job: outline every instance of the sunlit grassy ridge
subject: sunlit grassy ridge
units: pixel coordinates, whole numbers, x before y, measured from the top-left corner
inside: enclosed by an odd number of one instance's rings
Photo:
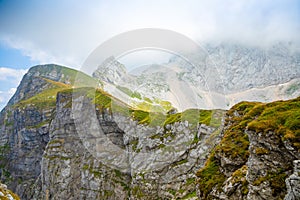
[[[63,83],[57,82],[47,79],[44,79],[48,82],[51,83],[51,87],[39,93],[32,97],[21,101],[14,105],[14,107],[22,108],[28,106],[34,106],[38,109],[42,109],[41,108],[45,109],[50,108],[54,108],[56,105],[56,97],[57,93],[61,91],[72,87],[73,86],[69,85]]]
[[[38,76],[48,79],[53,79],[52,75],[50,74],[54,73],[59,74],[61,75],[60,80],[55,81],[67,83],[69,85],[73,85],[77,87],[89,86],[90,87],[98,87],[100,83],[100,85],[101,85],[100,81],[80,71],[62,66],[53,64],[49,64],[47,65],[40,65],[32,67],[29,71],[29,73],[31,72],[33,73],[38,72]]]
[[[51,85],[46,89],[32,97],[21,101],[17,103],[14,107],[18,107],[20,108],[25,107],[30,105],[40,109],[54,108],[56,104],[56,97],[58,92],[75,87],[97,87],[101,86],[101,82],[86,74],[77,70],[57,65],[50,64],[45,66],[38,66],[32,67],[29,71],[29,73],[33,73],[38,72],[39,76],[43,78],[47,82]],[[51,72],[54,72],[62,75],[59,81],[55,81],[51,80]]]
[[[141,105],[136,107],[131,105],[126,104],[113,96],[106,92],[101,89],[87,88],[71,88],[60,92],[65,93],[77,93],[76,96],[80,95],[84,95],[92,101],[99,110],[108,108],[113,115],[118,113],[124,116],[129,117],[135,120],[140,124],[143,124],[153,126],[165,126],[168,124],[172,124],[176,122],[181,122],[188,121],[191,126],[195,128],[197,124],[204,124],[216,127],[220,126],[223,111],[219,110],[206,110],[190,109],[183,112],[178,113],[168,114],[162,111],[153,111],[153,109],[141,109]],[[217,112],[220,115],[214,116]]]
[[[142,94],[136,91],[132,91],[132,90],[126,87],[117,85],[116,88],[131,98],[132,98],[131,105],[133,107],[139,110],[141,110],[149,112],[165,112],[169,111],[172,107],[172,105],[169,101],[165,101],[157,98],[153,98],[151,99],[142,95]]]
[[[221,172],[220,161],[216,156],[216,154],[221,155],[233,160],[242,160],[246,165],[249,155],[249,141],[248,136],[245,130],[254,131],[257,133],[266,134],[276,134],[283,141],[288,140],[299,153],[300,135],[300,97],[293,100],[280,101],[264,104],[265,103],[243,102],[238,104],[228,111],[228,117],[225,122],[228,128],[227,128],[221,141],[212,152],[204,167],[197,172],[199,188],[202,192],[203,197],[208,198],[207,196],[214,186],[220,187],[225,180],[226,176]],[[277,173],[269,174],[260,181],[269,179],[274,190],[282,190],[282,188],[285,184],[282,177],[286,175],[284,170]],[[243,190],[242,192],[246,194],[249,191],[246,189],[248,183],[244,181],[244,176],[240,176],[239,180],[243,185]],[[245,170],[239,168],[236,173],[232,173],[236,176],[242,172],[245,176]],[[256,154],[263,154],[268,153],[268,151],[257,149]]]
[[[294,100],[286,101],[280,101],[269,104],[264,105],[260,105],[259,109],[262,111],[259,117],[248,124],[248,129],[258,132],[261,132],[265,134],[271,131],[280,136],[282,140],[289,140],[294,147],[299,151],[300,147],[300,97]]]
[[[151,99],[143,96],[137,92],[135,92],[125,87],[119,86],[116,88],[137,100],[133,100],[129,105],[112,96],[106,92],[99,88],[94,90],[101,85],[101,83],[88,75],[76,70],[56,65],[48,65],[46,66],[35,66],[29,71],[36,73],[49,83],[50,87],[30,98],[21,101],[13,106],[21,108],[28,106],[33,106],[39,109],[55,108],[56,104],[56,97],[58,92],[70,93],[81,91],[83,95],[86,95],[99,109],[108,108],[110,109],[112,113],[116,112],[128,117],[130,117],[137,121],[138,123],[153,126],[163,126],[177,122],[189,121],[190,126],[195,127],[200,123],[216,127],[220,125],[221,118],[223,116],[211,117],[220,111],[190,109],[180,113],[166,114],[173,108],[170,102],[158,99]],[[60,74],[60,78],[59,82],[51,80],[51,73],[54,72]],[[67,105],[71,107],[71,102]]]

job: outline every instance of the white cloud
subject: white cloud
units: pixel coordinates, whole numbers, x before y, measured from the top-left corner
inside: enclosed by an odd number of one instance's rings
[[[10,88],[7,93],[11,95],[12,95],[16,92],[17,88]]]
[[[17,83],[21,80],[23,76],[27,71],[28,70],[20,69],[15,69],[3,67],[0,67],[0,81],[10,80]]]
[[[214,41],[231,40],[258,45],[264,45],[281,40],[299,42],[300,29],[299,20],[299,2],[295,0],[267,0],[263,1],[257,0],[230,0],[226,1],[220,0],[207,1],[203,0],[176,1],[172,0],[142,1],[137,0],[125,1],[111,0],[113,1],[93,1],[77,3],[73,1],[34,1],[33,5],[24,6],[20,3],[19,7],[14,10],[8,10],[0,15],[0,39],[4,40],[13,48],[19,49],[33,60],[42,63],[56,63],[79,68],[89,54],[93,50],[104,41],[116,35],[126,31],[142,28],[161,28],[173,30],[199,41]]]
[[[9,90],[5,91],[0,91],[0,104],[8,102],[8,100],[12,97],[16,90],[16,88],[10,88]]]

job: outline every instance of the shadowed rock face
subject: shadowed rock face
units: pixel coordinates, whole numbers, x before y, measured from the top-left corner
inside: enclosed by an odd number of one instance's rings
[[[56,92],[52,94],[45,99],[34,99],[37,95],[49,89],[54,89],[58,86],[53,85],[53,81],[60,81],[60,83],[69,83],[71,78],[70,74],[63,72],[69,69],[56,65],[50,65],[36,66],[31,68],[24,76],[16,92],[10,100],[7,106],[1,111],[0,118],[0,140],[1,158],[0,162],[1,166],[1,179],[14,191],[20,195],[22,199],[29,199],[32,194],[32,190],[37,178],[41,173],[41,164],[42,156],[49,139],[49,131],[50,123],[53,118],[56,106],[55,101]]]
[[[45,147],[49,140],[49,124],[52,117],[52,113],[55,107],[38,108],[33,105],[28,105],[21,107],[16,106],[17,103],[23,100],[30,98],[48,88],[52,85],[41,77],[35,75],[37,69],[33,68],[25,75],[19,86],[17,91],[8,104],[8,106],[1,112],[0,119],[1,128],[0,131],[0,146],[5,149],[4,155],[5,153],[4,159],[1,159],[1,179],[7,183],[13,191],[15,191],[20,195],[22,199],[28,199],[31,192],[28,186],[34,184],[41,171],[41,166],[40,164]]]

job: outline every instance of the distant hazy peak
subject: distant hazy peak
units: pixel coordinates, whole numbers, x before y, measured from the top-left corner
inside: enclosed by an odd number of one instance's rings
[[[93,74],[92,76],[101,80],[111,83],[115,84],[117,82],[127,73],[126,67],[115,59],[112,55],[111,57],[107,58],[103,63],[99,65],[97,69]]]

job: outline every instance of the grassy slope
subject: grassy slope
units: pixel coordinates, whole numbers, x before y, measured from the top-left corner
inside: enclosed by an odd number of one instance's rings
[[[287,140],[300,152],[299,148],[300,146],[300,97],[296,98],[297,99],[286,101],[281,101],[265,104],[261,103],[245,102],[240,103],[234,106],[227,114],[232,117],[225,122],[229,127],[225,132],[221,142],[216,147],[209,157],[204,167],[197,172],[199,187],[201,189],[203,197],[207,198],[207,196],[213,187],[222,185],[225,180],[225,176],[220,169],[220,161],[215,156],[216,153],[222,154],[234,160],[242,160],[246,163],[249,156],[249,142],[247,134],[245,132],[246,129],[265,134],[272,132],[279,135],[282,141]],[[239,177],[240,181],[244,180],[242,191],[244,193],[248,193],[246,183],[244,178],[246,174],[245,165],[233,173],[233,177]],[[272,184],[280,181],[284,172],[272,176]],[[233,114],[238,111],[239,115]]]
[[[181,113],[169,114],[165,111],[169,111],[172,107],[171,103],[157,99],[151,100],[146,97],[143,97],[140,102],[132,105],[128,105],[100,89],[95,90],[93,89],[86,89],[85,94],[100,108],[105,108],[109,107],[112,108],[112,112],[117,112],[129,117],[129,116],[136,120],[141,124],[145,124],[155,126],[163,126],[181,121],[187,121],[194,127],[199,123],[217,127],[220,125],[221,120],[221,116],[213,117],[216,113],[222,113],[222,111],[216,110],[206,110],[190,109]],[[76,70],[56,65],[50,65],[47,67],[39,66],[33,67],[33,71],[38,71],[41,77],[45,77],[45,74],[49,74],[50,71],[54,69],[64,75],[61,79],[62,82],[68,82],[69,84],[53,81],[47,78],[43,78],[51,84],[51,87],[36,95],[28,99],[18,102],[14,107],[23,108],[27,106],[34,106],[41,109],[55,108],[56,102],[56,96],[58,92],[66,92],[68,93],[73,92],[73,88],[90,87],[97,87],[102,84],[100,82],[85,74]],[[141,98],[139,94],[137,94],[126,88],[118,87],[128,93],[129,92],[133,97],[137,96]]]
[[[51,65],[47,66],[37,66],[32,68],[33,71],[38,71],[41,77],[45,77],[45,74],[54,69],[59,72],[63,74],[63,77],[61,78],[61,82],[57,82],[49,79],[50,78],[43,78],[52,85],[47,89],[41,92],[30,98],[21,101],[17,103],[14,107],[22,108],[28,106],[34,106],[39,109],[43,108],[45,109],[50,108],[54,108],[56,104],[56,99],[57,93],[70,88],[75,87],[83,87],[87,86],[92,87],[98,87],[101,83],[88,75],[82,72],[76,70],[61,66],[55,65]],[[63,82],[67,82],[69,84],[61,83]]]

